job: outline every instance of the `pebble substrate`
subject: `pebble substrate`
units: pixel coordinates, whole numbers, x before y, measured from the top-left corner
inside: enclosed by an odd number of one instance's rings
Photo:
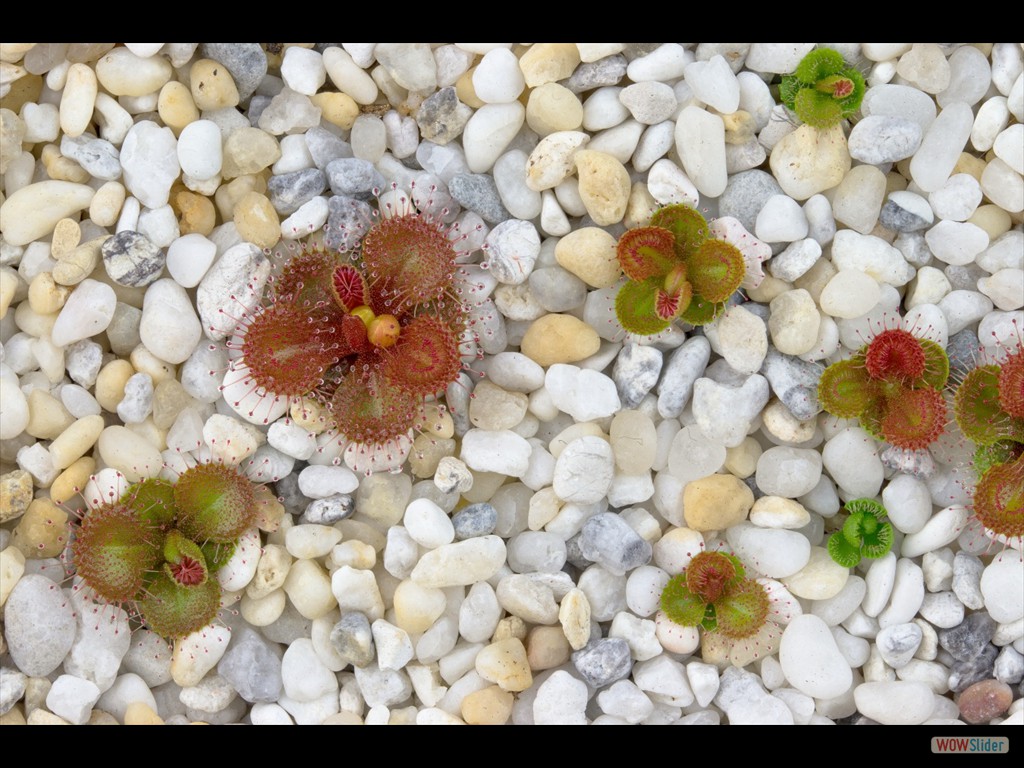
[[[1020,44],[837,44],[869,82],[860,117],[828,131],[799,126],[771,89],[815,44],[1,44],[0,49],[0,341],[0,604],[0,722],[503,723],[825,723],[864,719],[886,724],[1024,723],[1024,573],[1019,540],[994,544],[971,519],[971,446],[951,433],[929,452],[903,454],[820,410],[814,391],[823,366],[849,355],[876,331],[899,324],[946,347],[956,373],[1020,343],[1024,319],[1024,61]],[[402,473],[363,475],[346,467],[343,440],[298,407],[265,425],[232,406],[219,389],[234,321],[256,302],[274,266],[308,236],[338,245],[352,205],[394,185],[429,213],[460,225],[465,295],[471,299],[480,356],[449,390],[439,437],[420,437]],[[62,557],[77,509],[115,485],[113,475],[173,474],[190,457],[238,464],[277,496],[219,577],[227,597],[217,625],[172,643],[138,627],[121,608],[94,605],[65,572]],[[614,317],[616,237],[666,203],[694,204],[747,256],[748,276],[725,315],[704,329],[673,328],[651,339],[627,337]],[[772,594],[771,622],[754,639],[726,647],[657,617],[660,588],[703,546],[734,551]],[[880,498],[898,534],[891,554],[848,571],[832,562],[823,546],[846,499]]]

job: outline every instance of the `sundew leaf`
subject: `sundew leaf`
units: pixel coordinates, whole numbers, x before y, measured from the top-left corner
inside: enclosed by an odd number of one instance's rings
[[[656,278],[651,278],[642,282],[629,281],[620,288],[615,301],[616,314],[625,331],[639,335],[652,335],[666,329],[672,320],[659,317],[657,311],[657,297],[660,290],[660,281]]]
[[[633,281],[643,281],[650,277],[667,274],[678,262],[674,248],[675,238],[671,231],[662,227],[650,226],[628,230],[620,237],[616,249],[619,262],[624,274]]]

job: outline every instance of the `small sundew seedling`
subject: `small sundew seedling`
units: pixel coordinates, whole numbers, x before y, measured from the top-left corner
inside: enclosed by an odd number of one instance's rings
[[[734,556],[726,553],[705,551],[696,555],[684,572],[670,579],[662,593],[661,608],[670,620],[682,626],[701,626],[706,632],[717,633],[731,640],[748,638],[758,633],[766,623],[769,610],[769,598],[763,587],[756,581],[746,578],[742,563]]]
[[[694,209],[682,204],[668,205],[654,213],[649,226],[628,230],[618,241],[617,254],[620,265],[629,281],[620,288],[615,304],[617,317],[625,330],[638,335],[653,335],[665,329],[677,318],[696,326],[708,323],[721,312],[730,296],[738,289],[745,276],[745,265],[742,253],[731,243],[711,238],[707,221]]]
[[[842,528],[830,537],[827,547],[829,554],[836,563],[847,568],[854,568],[864,557],[874,560],[883,556],[891,549],[894,538],[894,533],[891,524],[882,520],[887,513],[884,507],[874,500],[864,498],[848,501],[844,508],[851,513]]]
[[[961,430],[967,438],[977,444],[973,464],[978,475],[974,495],[974,512],[981,524],[995,535],[1018,540],[1024,537],[1024,345],[1019,344],[1001,364],[982,365],[970,371],[956,391],[954,402],[954,413]]]
[[[945,428],[947,417],[946,404],[941,391],[949,376],[949,363],[945,351],[933,341],[916,337],[904,329],[888,329],[878,334],[850,358],[830,365],[822,374],[818,389],[819,400],[826,411],[840,418],[859,418],[862,427],[877,439],[886,441],[899,449],[923,450],[940,437]]]
[[[829,128],[857,112],[860,108],[866,89],[865,81],[859,71],[847,65],[842,56],[837,51],[827,48],[820,48],[811,51],[805,56],[792,74],[783,77],[780,88],[780,100],[806,124],[819,129]]]
[[[238,333],[234,348],[241,353],[234,367],[243,374],[242,387],[276,401],[282,398],[295,402],[309,396],[320,402],[343,438],[350,442],[345,458],[369,455],[374,469],[396,469],[404,460],[423,405],[424,399],[439,394],[459,378],[466,345],[476,346],[459,276],[456,246],[463,236],[430,215],[417,213],[404,197],[393,207],[384,204],[360,239],[354,233],[346,255],[312,248],[286,262],[267,306],[252,313]],[[239,380],[224,383],[235,392]]]
[[[131,486],[120,498],[101,503],[85,514],[70,551],[81,582],[99,599],[115,605],[127,604],[152,631],[167,637],[181,637],[202,628],[216,618],[222,592],[214,573],[228,561],[241,535],[256,523],[259,503],[252,482],[235,469],[219,464],[200,464],[181,472],[176,483],[150,478]]]

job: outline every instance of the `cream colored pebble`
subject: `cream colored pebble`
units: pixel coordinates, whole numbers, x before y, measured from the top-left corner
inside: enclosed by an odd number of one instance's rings
[[[93,222],[100,226],[109,227],[115,225],[126,196],[126,190],[120,182],[114,181],[108,181],[98,189],[89,208],[89,215]]]
[[[66,82],[61,97],[59,112],[61,129],[67,136],[76,137],[85,132],[91,121],[98,93],[98,85],[96,73],[89,65],[82,63],[73,63],[68,69]]]
[[[100,261],[102,245],[110,235],[103,235],[78,246],[72,251],[61,258],[53,268],[51,273],[54,281],[63,286],[74,286],[93,274]]]
[[[41,314],[49,314],[58,312],[65,304],[70,293],[67,287],[59,285],[55,282],[51,272],[40,272],[30,283],[28,291],[28,299],[33,310]]]
[[[115,425],[105,428],[101,433],[97,442],[100,457],[108,466],[120,471],[130,484],[145,478],[155,477],[163,467],[163,461],[159,451],[151,442],[125,427]]]
[[[64,504],[83,490],[91,475],[95,472],[96,462],[92,457],[83,456],[73,462],[59,475],[50,488],[50,497],[56,504]]]
[[[28,434],[43,440],[53,440],[64,432],[75,420],[64,406],[62,402],[43,389],[37,388],[30,392],[27,399],[30,417],[25,429]]]
[[[68,468],[87,452],[96,442],[104,428],[104,421],[102,416],[98,414],[93,414],[77,420],[61,433],[49,446],[49,453],[56,469]],[[76,483],[79,487],[83,487],[85,483]]]
[[[81,240],[81,228],[76,220],[69,218],[64,218],[57,222],[51,240],[51,258],[58,259],[78,246]]]

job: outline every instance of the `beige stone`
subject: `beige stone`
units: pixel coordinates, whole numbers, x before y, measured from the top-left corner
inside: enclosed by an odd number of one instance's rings
[[[124,725],[162,725],[165,721],[147,704],[140,701],[133,701],[125,708],[124,721]]]
[[[149,477],[155,477],[163,467],[163,461],[159,451],[152,443],[125,427],[114,425],[103,430],[97,442],[100,457],[109,466],[122,472],[130,484]]]
[[[280,528],[285,512],[284,506],[266,485],[260,485],[255,488],[255,494],[257,505],[255,524],[259,530],[270,533],[276,531]]]
[[[130,352],[129,359],[134,371],[149,374],[155,387],[164,382],[176,378],[177,372],[177,366],[157,357],[143,344],[139,344]]]
[[[92,188],[84,184],[60,180],[55,180],[51,178],[25,186],[10,195],[0,206],[0,226],[8,244],[18,246],[24,245],[50,234],[60,220],[89,207],[95,193]]]
[[[28,299],[33,310],[41,314],[51,314],[59,311],[64,305],[70,292],[66,287],[57,284],[54,280],[51,272],[40,272],[33,279],[28,288]]]
[[[729,474],[716,474],[690,482],[685,486],[683,494],[683,511],[687,527],[700,532],[724,530],[745,520],[754,502],[753,492],[741,479]]]
[[[27,558],[49,558],[59,556],[66,545],[68,533],[68,513],[58,507],[50,499],[40,498],[33,501],[13,532],[11,543]]]
[[[541,366],[549,366],[555,363],[573,363],[584,359],[596,353],[600,347],[600,338],[594,329],[574,316],[561,314],[549,314],[535,320],[528,329],[521,342],[521,351]]]
[[[51,240],[51,257],[58,260],[65,254],[77,247],[81,240],[81,229],[78,222],[70,218],[65,218],[57,222]]]
[[[11,545],[0,552],[0,609],[4,605],[9,595],[25,571],[25,556],[17,546]]]
[[[516,692],[525,690],[532,685],[533,678],[529,665],[525,647],[520,639],[514,637],[495,642],[483,648],[476,657],[475,668],[478,674],[485,680],[495,683],[504,691]]]
[[[785,193],[797,200],[803,200],[838,185],[850,169],[852,162],[848,151],[846,138],[840,124],[827,129],[819,129],[804,124],[782,138],[773,149],[769,162],[774,175]]]
[[[495,643],[510,639],[517,639],[521,641],[525,640],[527,636],[527,626],[525,621],[519,616],[510,615],[505,617],[498,622],[494,634],[491,639],[491,643]]]
[[[750,511],[749,520],[755,525],[760,527],[771,528],[796,529],[801,528],[810,521],[810,516],[806,509],[798,502],[792,499],[776,496],[763,496],[755,501]]]
[[[216,225],[216,210],[212,201],[205,196],[186,190],[181,190],[172,196],[172,206],[178,215],[178,222],[181,235],[197,232],[208,236]]]
[[[48,726],[59,725],[72,725],[68,721],[42,708],[37,708],[30,713],[27,719],[27,725],[44,725]]]
[[[539,86],[530,91],[526,109],[526,120],[529,127],[542,137],[557,131],[576,130],[582,125],[583,107],[578,97],[566,87],[553,81]]]
[[[232,132],[225,141],[223,149],[222,176],[229,179],[248,174],[256,173],[273,164],[281,157],[281,151],[277,139],[261,129],[253,127],[241,127]]]
[[[990,241],[993,241],[1009,230],[1012,225],[1011,217],[1005,210],[993,204],[985,204],[978,207],[967,221],[974,224],[984,230],[988,234]]]
[[[781,580],[793,595],[809,600],[826,600],[838,594],[846,584],[850,574],[850,570],[836,563],[829,554],[826,548],[818,546],[811,548],[809,561],[799,572]]]
[[[336,92],[323,92],[310,96],[310,101],[322,110],[322,118],[335,125],[346,130],[350,129],[359,113],[359,106],[353,98],[347,94]]]
[[[580,62],[579,50],[574,43],[535,43],[520,57],[520,68],[523,73],[526,85],[531,88],[565,79],[569,77]]]
[[[394,590],[393,600],[396,626],[411,634],[419,634],[428,630],[444,612],[447,602],[446,595],[442,589],[422,586],[406,578]]]
[[[62,286],[74,286],[93,274],[100,261],[102,245],[110,235],[102,235],[79,245],[60,259],[54,266],[51,274],[54,282]]]
[[[97,376],[94,394],[98,402],[103,409],[112,413],[116,412],[117,406],[124,397],[124,388],[127,381],[136,372],[133,366],[126,360],[121,359],[112,361],[103,367]]]
[[[508,391],[486,379],[479,382],[474,389],[474,398],[470,401],[469,410],[470,422],[476,427],[489,430],[513,429],[526,414],[528,399],[524,393]]]
[[[266,187],[262,177],[250,173],[236,178],[218,188],[214,196],[218,212],[223,220],[231,220],[234,215],[234,209],[242,198],[250,192],[262,193],[266,191]]]
[[[769,305],[771,312],[768,325],[772,341],[780,352],[790,355],[800,355],[810,351],[817,340],[821,317],[813,299],[807,291],[800,289],[795,289],[783,293],[772,299]]]
[[[71,137],[76,137],[82,134],[89,126],[93,113],[98,90],[97,76],[93,68],[83,63],[77,62],[69,65],[59,107],[59,119],[62,132]]]
[[[25,291],[23,281],[15,270],[8,266],[0,267],[0,318],[5,317],[19,290]]]
[[[816,422],[815,418],[802,421],[796,418],[781,401],[774,398],[762,412],[762,418],[764,429],[772,436],[782,443],[791,444],[800,444],[812,439],[815,433]]]
[[[579,650],[585,647],[590,638],[591,632],[591,611],[589,602],[584,592],[578,588],[572,588],[562,600],[559,608],[558,617],[564,635],[573,650]]]
[[[189,73],[191,94],[196,108],[200,110],[210,110],[237,106],[239,102],[239,94],[235,83],[230,73],[224,65],[211,59],[199,59],[193,63]]]
[[[631,188],[629,175],[622,163],[608,153],[584,149],[576,152],[574,157],[579,183],[579,193],[588,213],[597,225],[604,226],[619,223],[624,216],[628,202]]]
[[[469,694],[463,698],[461,706],[462,717],[465,722],[472,725],[503,725],[510,719],[515,696],[495,685]]]
[[[91,178],[89,173],[76,162],[62,155],[57,144],[49,144],[44,146],[39,158],[43,164],[50,179],[81,184],[88,182]]]
[[[32,478],[29,472],[19,469],[0,475],[0,523],[15,519],[23,515],[31,502],[33,497],[33,489]]]
[[[61,433],[75,422],[74,417],[67,411],[62,402],[43,389],[32,389],[27,399],[29,408],[29,421],[25,429],[28,434],[43,440],[52,440],[58,437]]]
[[[73,462],[59,475],[50,488],[50,498],[57,504],[66,504],[83,489],[96,468],[96,462],[92,457],[84,456]]]
[[[5,714],[0,716],[0,726],[17,725],[26,725],[27,722],[22,709],[21,703],[13,705],[15,706]]]
[[[593,288],[608,288],[614,286],[621,276],[622,272],[617,255],[617,241],[610,233],[598,227],[583,227],[572,232],[559,240],[555,249],[555,257],[559,265],[579,278]]]
[[[414,440],[409,459],[410,469],[414,477],[422,479],[432,477],[436,471],[440,460],[446,456],[454,456],[456,448],[456,441],[452,439],[436,438],[426,433],[420,433]]]
[[[158,99],[158,113],[162,121],[178,136],[184,127],[200,118],[200,112],[197,107],[190,89],[183,83],[176,81],[170,81],[161,88]]]
[[[472,67],[463,74],[457,81],[455,85],[457,97],[461,102],[474,109],[478,109],[485,104],[477,95],[472,82],[472,77],[476,70],[476,67]]]
[[[725,140],[727,144],[741,145],[747,143],[754,135],[756,131],[756,122],[754,118],[748,111],[739,110],[731,114],[721,115],[725,131]]]
[[[535,626],[530,630],[527,640],[527,656],[531,669],[536,672],[560,666],[568,661],[572,650],[560,626]]]
[[[270,248],[277,244],[281,237],[280,219],[269,199],[265,195],[255,192],[249,192],[242,197],[235,206],[233,213],[233,220],[240,236],[245,240],[263,248]]]

